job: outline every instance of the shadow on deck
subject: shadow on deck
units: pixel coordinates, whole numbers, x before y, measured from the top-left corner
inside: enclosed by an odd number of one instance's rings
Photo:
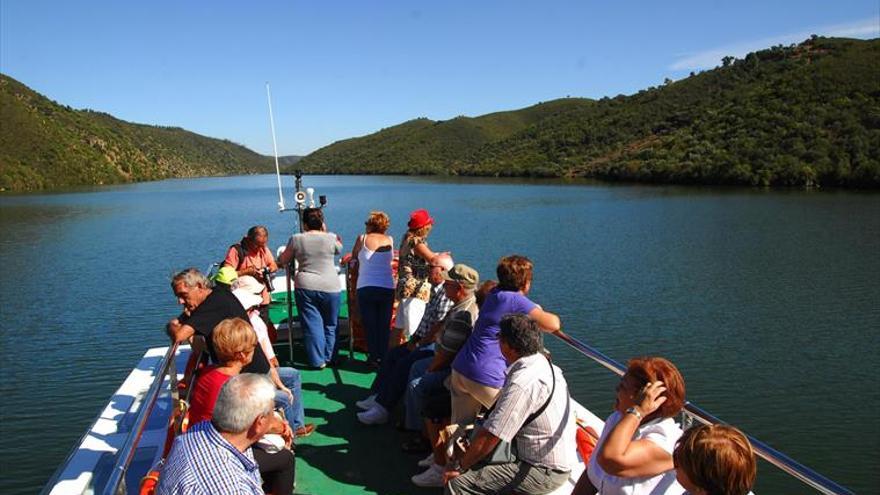
[[[354,359],[349,359],[337,367],[320,370],[306,370],[294,363],[302,374],[306,421],[316,423],[317,429],[311,436],[298,440],[296,450],[296,495],[373,494],[439,494],[442,490],[419,488],[411,483],[410,477],[422,471],[417,462],[426,455],[405,454],[399,446],[413,434],[398,431],[392,423],[376,426],[366,426],[358,422],[356,415],[359,410],[354,403],[366,397],[375,374],[364,363],[364,356],[356,353]],[[294,358],[300,362],[301,349],[294,347]],[[285,347],[279,356],[287,355]]]

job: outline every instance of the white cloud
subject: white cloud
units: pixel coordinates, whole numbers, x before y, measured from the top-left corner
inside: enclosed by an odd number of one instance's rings
[[[748,53],[768,48],[775,45],[788,45],[801,42],[813,34],[830,37],[871,38],[880,36],[880,16],[851,23],[827,26],[805,31],[733,44],[710,49],[693,54],[684,55],[670,65],[668,69],[676,71],[701,70],[714,68],[719,65],[723,57],[730,56],[741,58]]]

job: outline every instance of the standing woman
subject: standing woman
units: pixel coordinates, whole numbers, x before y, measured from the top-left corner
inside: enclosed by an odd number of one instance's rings
[[[410,338],[418,327],[430,298],[432,287],[428,279],[431,267],[429,262],[436,254],[428,247],[427,238],[432,229],[434,220],[425,209],[419,209],[412,212],[408,224],[408,230],[401,241],[399,252],[398,279],[396,296],[399,302],[395,326],[390,345],[398,345],[401,335]]]
[[[373,211],[365,223],[367,232],[358,238],[352,250],[352,255],[358,262],[357,300],[366,334],[369,355],[368,362],[377,364],[384,357],[388,344],[395,286],[392,271],[393,249],[393,238],[385,234],[390,224],[389,217],[382,211]]]
[[[279,258],[279,262],[283,267],[295,259],[298,265],[294,280],[294,296],[304,334],[304,341],[309,365],[315,368],[323,368],[335,358],[336,332],[340,299],[340,286],[335,265],[335,256],[341,252],[342,244],[338,235],[327,232],[322,210],[315,208],[306,208],[303,212],[303,233],[293,235]]]

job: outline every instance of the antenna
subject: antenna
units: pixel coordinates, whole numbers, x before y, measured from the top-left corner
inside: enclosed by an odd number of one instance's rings
[[[276,138],[272,106],[269,82],[266,82],[267,97],[269,110],[270,124],[273,142],[274,158],[275,159],[276,175],[278,187],[279,201],[278,203],[279,211],[283,212],[285,209],[281,180]]]

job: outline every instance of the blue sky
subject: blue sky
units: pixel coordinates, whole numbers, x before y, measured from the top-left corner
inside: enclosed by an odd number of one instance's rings
[[[266,155],[272,153],[265,89],[267,80],[272,88],[279,154],[305,154],[340,139],[366,134],[417,117],[440,119],[519,108],[568,95],[593,98],[629,93],[717,65],[721,57],[803,40],[812,33],[863,38],[880,36],[880,8],[877,1],[670,1],[666,2],[532,1],[321,1],[255,2],[212,0],[82,1],[0,0],[0,70],[60,103],[108,112],[119,118],[142,123],[179,126],[209,136],[230,139]]]

